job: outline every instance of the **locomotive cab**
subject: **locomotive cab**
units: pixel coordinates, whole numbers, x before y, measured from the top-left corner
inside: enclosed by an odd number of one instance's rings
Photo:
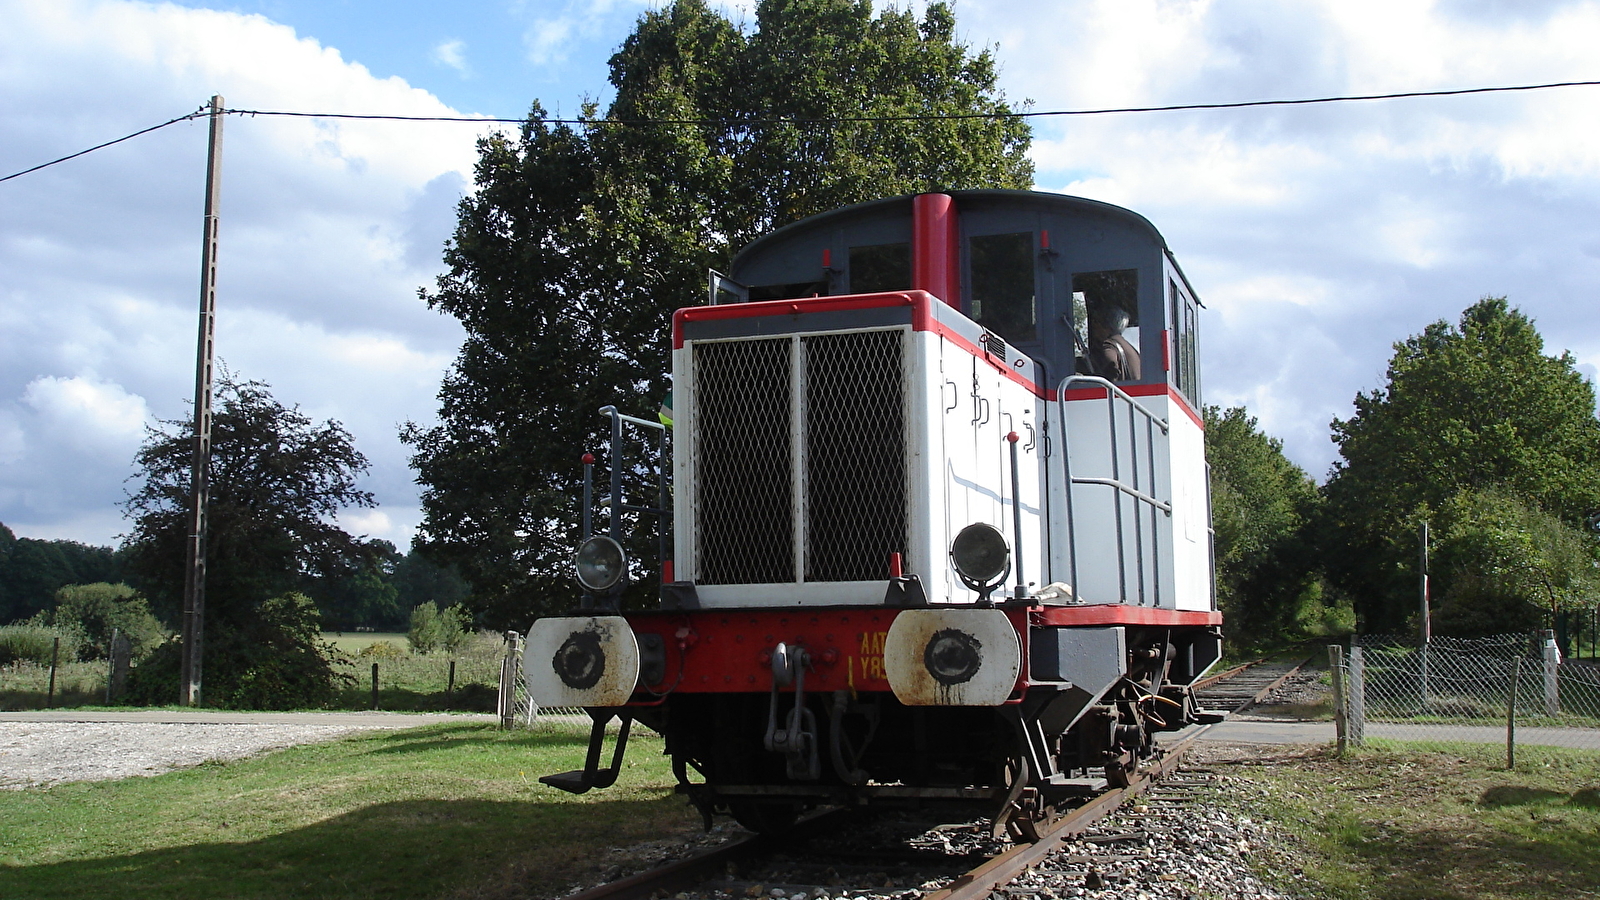
[[[525,667],[535,700],[583,704],[598,720],[586,770],[549,780],[566,789],[586,789],[616,776],[598,767],[605,718],[636,719],[664,734],[683,790],[707,816],[729,810],[751,827],[774,831],[811,804],[976,800],[995,804],[995,820],[1025,830],[1030,814],[1077,793],[1122,780],[1155,747],[1151,735],[1197,719],[1190,687],[1221,655],[1194,337],[1198,301],[1156,229],[1135,213],[1095,201],[1024,191],[969,191],[884,199],[810,217],[757,240],[712,278],[707,305],[678,310],[673,321],[672,535],[660,610],[541,619],[530,632]]]

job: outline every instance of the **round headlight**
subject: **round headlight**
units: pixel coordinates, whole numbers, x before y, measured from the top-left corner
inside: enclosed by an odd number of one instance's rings
[[[1009,549],[1004,537],[996,528],[985,523],[973,523],[963,528],[957,535],[952,543],[950,553],[953,565],[962,579],[971,585],[989,587],[1003,579],[1010,569]]]
[[[604,592],[609,590],[621,580],[626,571],[626,556],[620,544],[608,536],[595,535],[588,538],[580,544],[575,557],[575,566],[579,582],[587,589],[594,592]]]

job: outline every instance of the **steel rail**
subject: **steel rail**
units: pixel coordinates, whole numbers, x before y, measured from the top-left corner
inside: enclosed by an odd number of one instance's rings
[[[1167,748],[1163,758],[1153,767],[1138,774],[1128,787],[1109,792],[1070,812],[1041,830],[1040,838],[1036,843],[1018,845],[961,876],[945,888],[924,895],[922,900],[984,900],[994,891],[1043,861],[1062,846],[1066,840],[1082,833],[1132,799],[1143,793],[1178,766],[1183,756],[1210,726],[1203,727]]]
[[[1163,777],[1178,767],[1184,756],[1212,726],[1206,724],[1166,748],[1160,761],[1152,767],[1138,774],[1128,787],[1109,792],[1066,814],[1062,818],[1040,830],[1040,840],[1031,844],[1021,844],[959,877],[947,887],[924,895],[922,900],[985,900],[994,891],[1045,860],[1069,839],[1082,833],[1132,799],[1147,791]],[[1233,711],[1239,711],[1259,702],[1312,661],[1308,659],[1294,667],[1259,691],[1249,700],[1236,706]],[[1209,686],[1235,676],[1264,662],[1258,660],[1231,669],[1196,684]]]
[[[713,878],[724,872],[728,863],[737,863],[778,846],[777,839],[753,834],[732,840],[668,864],[568,895],[562,900],[647,900],[659,891],[666,891],[671,894]],[[796,833],[802,834],[822,829],[848,815],[851,810],[839,808],[825,811],[802,821],[796,828]]]
[[[1040,839],[1035,843],[1021,844],[960,876],[947,887],[924,895],[922,900],[986,900],[989,894],[1045,860],[1069,839],[1082,833],[1129,801],[1147,791],[1179,766],[1184,756],[1212,726],[1202,726],[1163,749],[1160,761],[1136,774],[1128,787],[1110,791],[1071,811],[1040,829]],[[670,895],[725,873],[726,867],[780,846],[776,839],[751,834],[662,866],[565,896],[564,900],[646,900],[664,890]],[[798,834],[820,830],[851,814],[849,809],[835,808],[810,817],[797,826]],[[1310,662],[1309,658],[1272,682],[1235,710],[1255,704]],[[1228,670],[1202,682],[1209,686],[1261,664],[1262,660]]]

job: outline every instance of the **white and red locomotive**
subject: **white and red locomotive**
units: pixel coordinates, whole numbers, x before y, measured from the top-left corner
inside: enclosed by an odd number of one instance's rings
[[[633,719],[663,734],[682,790],[707,817],[725,810],[755,830],[781,830],[809,805],[953,800],[994,802],[998,817],[1022,828],[1055,802],[1124,779],[1154,747],[1153,735],[1199,719],[1190,687],[1221,654],[1194,336],[1198,301],[1158,231],[1140,215],[1104,203],[1045,193],[985,190],[888,198],[817,215],[769,234],[739,253],[728,276],[713,273],[710,304],[678,310],[673,321],[672,531],[658,610],[618,612],[615,601],[630,565],[612,535],[587,536],[576,559],[587,600],[577,614],[539,619],[529,632],[523,669],[540,705],[587,707],[595,721],[586,767],[544,781],[573,792],[613,783]],[[609,766],[602,766],[606,722],[624,723]]]

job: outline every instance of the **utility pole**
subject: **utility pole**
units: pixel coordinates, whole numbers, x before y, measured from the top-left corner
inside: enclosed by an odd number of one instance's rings
[[[208,483],[211,442],[211,418],[212,373],[215,309],[215,286],[224,100],[216,94],[210,100],[210,123],[207,165],[194,409],[194,439],[191,466],[191,510],[184,597],[180,705],[197,706],[201,700]]]

